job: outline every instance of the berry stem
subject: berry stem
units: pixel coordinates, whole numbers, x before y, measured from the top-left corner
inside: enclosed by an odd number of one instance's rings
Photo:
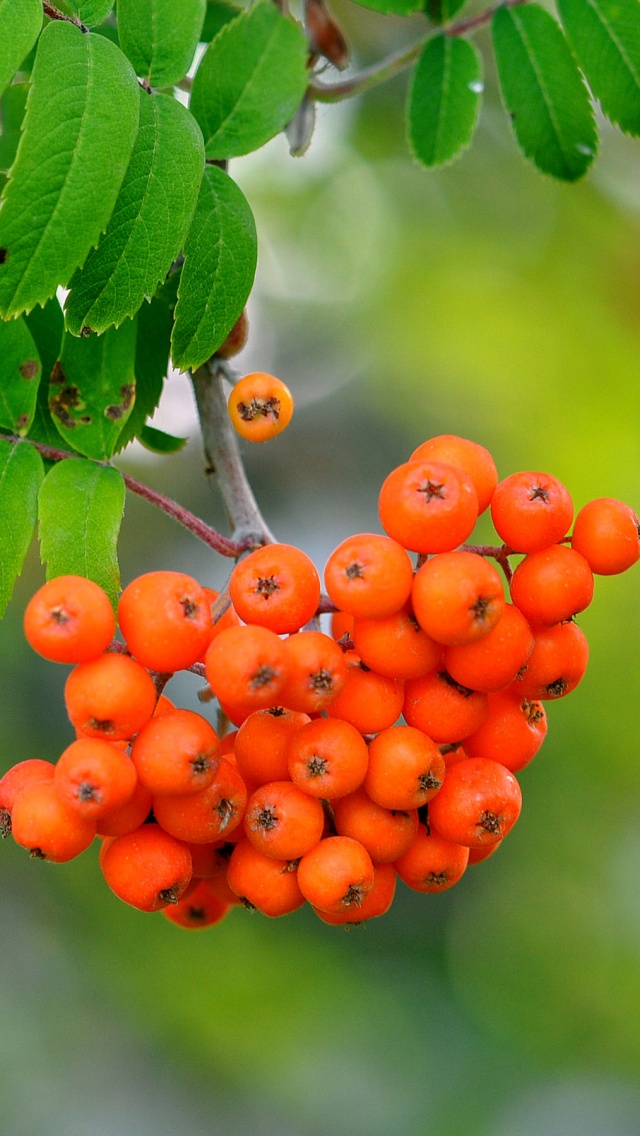
[[[62,12],[53,5],[47,2],[47,0],[43,0],[43,11],[45,15],[51,19],[64,21],[72,23],[84,33],[88,33],[89,29],[78,20],[74,19]]]
[[[500,565],[509,585],[513,574],[508,557],[515,554],[514,550],[505,544],[498,546],[465,544],[461,546],[461,550],[474,553],[481,556],[494,559]]]

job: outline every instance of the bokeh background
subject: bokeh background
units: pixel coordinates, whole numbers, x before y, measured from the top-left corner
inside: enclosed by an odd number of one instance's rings
[[[103,885],[93,850],[63,868],[32,862],[9,840],[0,851],[0,1094],[4,1131],[11,1136],[245,1136],[636,1136],[640,1128],[640,936],[639,583],[639,570],[597,582],[595,604],[579,618],[593,648],[589,671],[573,697],[549,706],[549,735],[537,759],[521,774],[524,814],[503,848],[441,896],[421,896],[401,887],[390,915],[349,933],[325,926],[304,910],[277,922],[237,909],[217,929],[193,935],[122,905]],[[602,123],[602,150],[588,178],[569,188],[544,178],[520,159],[488,65],[486,98],[476,140],[460,163],[433,174],[418,169],[407,152],[402,115],[406,76],[356,102],[319,108],[316,136],[306,158],[292,160],[282,137],[232,167],[256,214],[260,238],[259,273],[250,307],[251,337],[237,367],[275,372],[292,387],[298,407],[290,430],[266,447],[245,447],[247,466],[265,515],[280,539],[301,545],[321,569],[332,548],[349,533],[379,529],[375,504],[381,479],[425,438],[445,431],[467,435],[492,449],[502,476],[520,469],[548,470],[566,482],[577,505],[607,494],[640,506],[640,146]],[[21,637],[22,609],[43,576],[34,548],[0,631],[0,770],[29,756],[54,758],[73,739],[61,702],[66,669],[36,659]],[[181,455],[164,461],[132,447],[118,463],[215,523],[223,520],[205,475],[189,382],[175,375],[168,383],[156,424],[190,437]],[[217,587],[229,567],[142,502],[128,501],[121,542],[122,579],[159,567],[180,568]],[[422,32],[422,22],[382,19],[345,2],[335,5],[362,66]],[[197,678],[175,679],[167,693],[182,705],[197,708]]]

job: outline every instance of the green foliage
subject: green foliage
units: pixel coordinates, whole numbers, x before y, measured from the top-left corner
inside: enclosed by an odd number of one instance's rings
[[[38,388],[35,414],[27,436],[35,441],[56,447],[60,446],[60,437],[52,420],[48,405],[49,391],[49,378],[59,357],[64,331],[64,318],[58,300],[54,297],[43,306],[34,308],[31,313],[23,317],[36,345],[42,365],[42,372]]]
[[[181,273],[172,339],[172,357],[175,365],[181,369],[195,369],[203,364],[223,342],[242,312],[252,286],[257,257],[257,240],[253,216],[244,195],[228,175],[215,166],[207,166],[193,223],[185,247],[185,262]]]
[[[466,39],[438,34],[428,41],[416,66],[409,95],[408,112],[409,140],[415,157],[427,167],[440,165],[452,160],[469,144],[477,121],[483,84],[481,59],[475,47]]]
[[[0,514],[3,524],[2,540],[0,544],[0,617],[4,614],[16,580],[20,574],[25,557],[33,536],[37,517],[37,496],[44,473],[43,464],[39,454],[28,444],[12,444],[0,439]]]
[[[211,43],[202,60],[193,82],[191,109],[203,132],[207,157],[211,159],[223,159],[246,154],[260,147],[281,130],[292,117],[304,94],[308,83],[307,64],[307,42],[299,26],[281,15],[271,3],[262,1],[225,25]]]
[[[144,447],[153,452],[164,455],[171,454],[178,452],[184,447],[187,439],[169,434],[154,427],[148,426],[143,426],[139,435],[139,440]]]
[[[170,278],[166,287],[148,303],[143,304],[136,318],[137,334],[134,368],[136,380],[136,396],[133,409],[117,439],[117,450],[121,449],[144,430],[146,419],[152,415],[159,403],[168,369],[175,297],[165,295],[174,278]]]
[[[166,87],[174,84],[184,77],[192,61],[202,28],[207,0],[143,0],[118,0],[118,23],[120,44],[133,65],[137,74],[147,79],[153,87]]]
[[[605,114],[623,130],[634,135],[640,135],[640,3],[636,0],[558,0],[558,10],[573,50],[594,94],[600,101]]]
[[[424,7],[424,11],[431,21],[437,24],[447,24],[464,6],[467,0],[426,0]]]
[[[0,324],[0,427],[12,433],[23,435],[27,434],[33,418],[41,372],[41,361],[33,338],[24,321],[20,320]]]
[[[223,0],[208,0],[201,36],[202,42],[209,43],[221,29],[223,26],[238,15],[241,9]]]
[[[7,88],[0,102],[0,114],[2,126],[2,133],[0,137],[0,169],[6,171],[10,168],[15,158],[20,135],[20,130],[24,115],[28,90],[26,84],[15,84]]]
[[[109,14],[114,6],[114,0],[69,0],[69,6],[71,10],[84,25],[89,26],[93,26],[101,23]]]
[[[60,434],[73,449],[89,458],[109,459],[116,450],[119,436],[133,406],[136,389],[134,367],[136,344],[136,323],[128,320],[121,328],[108,330],[104,335],[78,339],[67,333],[63,338],[60,358],[51,375],[49,387],[49,406]]]
[[[356,0],[357,4],[384,14],[391,14],[401,16],[408,16],[422,9],[423,5],[422,0],[365,0]]]
[[[97,248],[90,253],[84,265],[72,278],[66,308],[66,326],[73,334],[78,336],[85,327],[100,333],[113,324],[120,325],[125,318],[133,316],[147,296],[152,296],[182,248],[195,209],[204,163],[204,152],[201,134],[192,116],[179,102],[164,94],[150,96],[140,90],[140,125],[128,168],[107,229]]]
[[[43,14],[41,0],[0,0],[0,94],[5,89],[35,42],[42,26]]]
[[[518,142],[526,156],[532,159],[540,171],[571,182],[583,176],[593,160],[597,147],[597,136],[592,109],[586,87],[560,27],[548,13],[536,4],[513,9],[497,8],[492,21],[493,40],[503,97]]]
[[[42,483],[38,500],[38,516],[41,556],[46,566],[47,580],[62,574],[76,574],[92,579],[105,590],[115,605],[120,589],[120,581],[116,547],[124,506],[125,488],[123,478],[117,470],[82,459],[64,459],[51,469]]]
[[[65,285],[106,226],[127,166],[137,128],[138,116],[138,89],[132,69],[118,48],[103,37],[83,34],[70,23],[52,22],[40,36],[19,151],[3,194],[3,207],[0,213],[0,312],[5,318],[22,313],[49,299],[59,285]]]

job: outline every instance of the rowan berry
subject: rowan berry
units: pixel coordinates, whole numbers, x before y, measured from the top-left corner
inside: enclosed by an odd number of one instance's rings
[[[131,758],[116,745],[96,738],[77,740],[65,749],[55,766],[54,785],[60,799],[73,811],[84,817],[98,819],[114,809],[121,807],[131,798],[137,783],[136,770]]]
[[[220,593],[213,589],[207,587],[203,587],[203,591],[211,614],[212,620],[211,632],[201,656],[198,662],[204,662],[204,657],[207,649],[211,641],[224,630],[231,627],[236,627],[240,626],[240,620],[230,600],[228,601],[228,605],[221,615],[217,616],[214,623],[214,610],[220,598]]]
[[[487,712],[487,695],[457,684],[446,671],[438,671],[406,683],[403,711],[406,722],[422,731],[439,744],[453,743],[465,739],[479,728]]]
[[[427,460],[416,460],[404,464],[393,470],[384,481],[379,498],[379,513],[382,524],[388,535],[404,547],[422,554],[450,551],[466,540],[473,530],[478,515],[478,498],[471,478],[463,471],[444,463]]]
[[[169,921],[183,928],[190,930],[201,930],[218,923],[226,916],[231,909],[231,905],[215,896],[211,892],[204,883],[195,881],[196,885],[192,890],[188,889],[177,903],[164,907],[161,912]]]
[[[232,357],[239,353],[244,347],[248,338],[249,324],[246,309],[241,314],[226,338],[215,353],[218,357],[225,359]]]
[[[249,839],[245,838],[236,845],[230,858],[227,874],[228,884],[247,906],[255,908],[266,916],[277,917],[290,913],[303,905],[305,901],[297,882],[297,863],[268,856],[256,849]]]
[[[365,666],[356,654],[349,652],[345,657],[347,664],[347,676],[344,686],[327,708],[328,717],[342,719],[350,723],[362,734],[374,734],[391,726],[401,715],[404,695],[402,682],[376,673]]]
[[[280,434],[288,425],[293,415],[294,403],[290,390],[281,380],[267,373],[255,372],[245,376],[234,385],[228,400],[228,411],[235,430],[244,439],[254,442],[264,442]]]
[[[96,659],[76,666],[69,675],[65,687],[65,702],[68,715],[73,725],[87,737],[116,741],[132,738],[153,715],[156,703],[156,689],[148,672],[137,662],[128,656],[114,653],[105,653]]]
[[[444,838],[436,832],[427,833],[425,827],[421,825],[413,844],[394,864],[395,870],[402,880],[413,890],[425,893],[434,893],[444,891],[456,884],[464,873],[468,863],[469,851],[467,847]]]
[[[129,799],[122,805],[110,811],[99,818],[97,824],[97,835],[101,837],[114,837],[124,835],[134,831],[142,825],[149,816],[152,808],[152,796],[147,788],[138,783]]]
[[[35,651],[49,660],[62,663],[79,663],[91,660],[106,650],[114,636],[116,628],[114,612],[105,591],[91,580],[77,575],[64,575],[50,580],[34,594],[27,606],[24,617],[24,630],[27,640]]]
[[[468,866],[482,862],[494,854],[498,849],[502,843],[502,838],[492,844],[479,848],[469,848]]]
[[[369,745],[369,764],[363,787],[373,801],[388,810],[409,810],[419,808],[434,797],[444,781],[445,763],[437,745],[421,730],[411,726],[395,726],[383,731],[374,738]]]
[[[218,851],[221,861],[224,861],[224,868],[213,875],[204,877],[203,882],[210,893],[231,906],[240,906],[243,900],[229,887],[227,876],[229,858],[233,851],[235,844],[230,843],[225,845],[223,849]],[[241,829],[237,829],[238,843],[245,837]],[[203,848],[210,846],[199,846]]]
[[[372,861],[366,849],[357,841],[345,836],[331,836],[322,840],[300,860],[298,871],[298,883],[302,893],[312,906],[326,912],[339,914],[357,911],[368,893],[372,890],[374,881],[374,870]]]
[[[592,571],[584,557],[571,548],[560,544],[527,555],[516,568],[511,583],[511,598],[530,624],[555,624],[567,620],[587,607],[593,598],[594,582]]]
[[[501,690],[514,680],[527,661],[534,647],[534,637],[528,622],[518,609],[511,604],[506,604],[500,618],[491,631],[480,640],[468,645],[447,647],[444,652],[444,667],[458,683],[475,690],[490,692]]]
[[[22,789],[16,796],[11,814],[12,834],[18,844],[28,849],[32,857],[59,863],[66,862],[76,857],[90,845],[96,833],[96,820],[81,816],[62,801],[55,789],[53,778],[43,781],[33,781]]]
[[[464,551],[453,551],[435,556],[421,566],[414,579],[412,595],[413,610],[418,623],[433,640],[448,646],[461,646],[473,643],[487,635],[497,623],[503,613],[505,602],[501,580],[496,568],[483,557],[475,553]]]
[[[217,770],[213,781],[202,791],[183,796],[153,796],[153,811],[158,824],[175,838],[190,843],[207,843],[229,838],[231,833],[241,824],[247,800],[246,787],[236,767],[225,758],[219,758]]]
[[[212,726],[200,715],[189,710],[177,709],[158,717],[153,717],[140,732],[133,743],[131,758],[140,782],[147,787],[154,796],[168,795],[181,796],[202,791],[212,782],[218,769],[219,740]]]
[[[351,793],[361,785],[367,771],[368,761],[367,746],[361,734],[349,722],[332,718],[321,718],[304,725],[291,739],[288,750],[288,772],[293,782],[301,789],[312,796],[327,799],[339,798]]]
[[[54,777],[55,767],[52,763],[39,759],[27,759],[11,767],[0,779],[0,836],[5,838],[11,835],[11,815],[17,795],[30,784],[50,780]]]
[[[211,642],[205,657],[205,667],[207,680],[212,690],[226,707],[244,707],[247,716],[251,711],[277,704],[288,675],[285,645],[271,629],[257,626],[241,626],[225,630]],[[237,725],[236,717],[230,714],[230,719]]]
[[[560,541],[568,532],[573,516],[573,503],[565,486],[554,476],[537,472],[519,472],[508,477],[499,484],[495,491],[491,504],[492,519],[497,532],[506,545],[519,552],[531,553],[540,551]]]
[[[324,810],[319,800],[305,793],[290,781],[271,782],[258,788],[249,798],[244,819],[244,828],[246,835],[255,848],[267,856],[286,861],[295,860],[311,850],[321,839],[325,821]]]
[[[383,807],[372,800],[363,787],[350,794],[332,802],[335,827],[338,835],[348,836],[359,841],[366,849],[375,865],[393,862],[404,853],[416,837],[419,823],[417,809],[391,809]]]
[[[312,561],[300,550],[288,544],[269,544],[257,549],[236,564],[229,581],[229,592],[235,609],[240,618],[246,622],[268,628],[278,634],[296,631],[310,620],[316,612],[320,596],[320,580]]]
[[[637,516],[629,506],[618,500],[609,498],[600,498],[588,502],[577,514],[571,539],[571,547],[586,559],[594,573],[601,575],[617,574],[630,568],[640,557],[639,521]]]
[[[413,567],[408,553],[400,544],[386,536],[366,533],[350,537],[341,543],[330,556],[325,568],[324,577],[325,586],[331,600],[338,608],[357,617],[383,618],[397,612],[409,598],[413,580]]]
[[[586,637],[575,622],[565,622],[549,627],[534,627],[535,647],[527,663],[527,668],[521,677],[517,678],[509,689],[514,691],[518,697],[531,700],[549,700],[565,696],[573,691],[584,675],[588,663],[589,649]]]
[[[462,470],[472,479],[478,498],[478,514],[483,513],[490,503],[498,482],[498,475],[496,465],[489,451],[484,447],[470,440],[454,435],[445,434],[430,439],[421,444],[412,454],[410,460],[422,460],[427,459],[445,463]]]
[[[528,700],[520,692],[520,683],[515,683],[508,690],[489,694],[487,715],[477,731],[465,739],[465,750],[469,757],[489,758],[502,764],[514,773],[525,767],[537,753],[547,733],[547,718],[542,702],[535,700]]]
[[[522,798],[520,788],[514,775],[502,764],[485,758],[471,758],[448,769],[444,784],[429,806],[430,827],[447,840],[473,848],[491,844],[507,835],[520,814]]]
[[[171,904],[177,904],[191,881],[192,871],[191,855],[185,844],[171,836],[156,824],[145,824],[133,832],[113,839],[104,853],[101,866],[106,882],[114,893],[126,903],[143,911],[157,911]]]
[[[179,572],[155,571],[138,577],[123,590],[118,606],[118,622],[130,651],[145,668],[162,673],[169,673],[192,666],[202,655],[211,637],[212,626],[209,603],[201,586],[189,576]]]
[[[311,720],[307,714],[288,709],[282,706],[273,706],[267,709],[256,711],[249,715],[238,731],[236,743],[234,749],[238,768],[244,780],[252,783],[255,787],[273,781],[288,780],[288,749],[291,739]]]
[[[418,677],[442,666],[443,648],[421,628],[413,613],[412,608],[407,604],[394,614],[383,619],[357,618],[354,623],[352,633],[356,651],[365,665],[383,676],[403,680]]]
[[[369,919],[383,915],[389,910],[394,898],[396,886],[396,871],[390,863],[374,863],[374,880],[373,887],[363,899],[359,906],[350,905],[347,910],[341,913],[329,913],[313,906],[314,913],[324,922],[331,925],[354,925],[359,924]]]
[[[332,638],[316,631],[302,631],[284,641],[288,678],[281,695],[282,702],[291,709],[309,714],[318,713],[326,709],[343,688],[347,679],[347,664],[344,653]]]

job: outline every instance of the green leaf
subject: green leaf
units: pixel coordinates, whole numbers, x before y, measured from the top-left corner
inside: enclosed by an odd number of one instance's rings
[[[423,9],[424,0],[394,0],[354,0],[358,5],[385,14],[391,14],[401,16],[407,16]]]
[[[180,451],[186,443],[187,439],[180,437],[171,435],[152,426],[143,426],[138,436],[141,443],[145,448],[153,452],[161,454],[172,454]]]
[[[16,434],[26,435],[33,420],[41,371],[41,361],[33,338],[23,320],[0,323],[0,428]]]
[[[38,387],[35,414],[27,436],[39,442],[55,447],[60,446],[60,436],[53,422],[48,405],[49,391],[49,378],[60,353],[64,328],[64,318],[58,299],[54,296],[42,307],[37,307],[23,318],[35,342],[42,364],[42,371]]]
[[[117,556],[117,541],[124,507],[125,489],[123,478],[116,469],[81,459],[66,459],[59,462],[49,471],[40,488],[38,510],[41,557],[46,566],[47,579],[66,574],[80,575],[95,581],[106,591],[115,607],[120,589],[120,579]]]
[[[43,20],[42,0],[0,0],[0,93],[6,88],[34,44],[41,29]]]
[[[114,0],[71,0],[69,6],[71,10],[79,19],[83,24],[90,27],[102,23],[110,13],[114,5]]]
[[[0,222],[0,315],[14,316],[48,300],[59,285],[65,285],[104,230],[114,205],[128,163],[138,124],[139,88],[130,66],[120,50],[103,36],[84,34],[70,22],[52,21],[40,35],[18,156],[4,191]]]
[[[193,117],[182,104],[164,94],[150,96],[141,90],[140,124],[130,163],[105,234],[72,279],[66,306],[66,326],[73,335],[80,335],[85,327],[100,333],[111,325],[119,326],[125,318],[133,316],[147,297],[153,295],[182,248],[195,210],[204,164],[204,149],[201,133]]]
[[[0,544],[0,617],[4,614],[33,536],[37,517],[37,496],[44,474],[43,463],[38,452],[28,444],[13,444],[0,439],[0,523],[2,530],[2,540]]]
[[[474,45],[462,38],[438,34],[428,41],[416,65],[409,93],[408,112],[409,141],[415,157],[426,167],[438,166],[452,160],[469,144],[477,122],[481,95],[483,88],[481,59]]]
[[[439,25],[446,24],[464,7],[466,0],[425,0],[424,7],[425,13],[431,21]]]
[[[241,314],[252,286],[257,258],[257,241],[253,216],[247,202],[239,188],[225,172],[214,166],[207,166],[193,223],[185,247],[185,261],[181,273],[172,339],[172,355],[175,366],[182,370],[195,369],[204,363],[222,343]]]
[[[117,446],[118,452],[141,433],[148,417],[152,416],[160,400],[169,365],[170,343],[173,320],[174,297],[166,295],[164,288],[149,304],[145,303],[137,314],[138,329],[134,367],[136,383],[136,398],[132,412],[118,437]]]
[[[68,334],[63,337],[61,356],[51,375],[49,389],[49,407],[59,433],[79,453],[97,459],[108,459],[115,451],[119,435],[132,409],[135,397],[134,361],[136,346],[136,321],[127,321],[121,328],[108,330],[104,335],[78,339]]]
[[[511,118],[516,137],[525,155],[533,160],[541,171],[563,180],[572,181],[584,175],[594,157],[597,147],[597,136],[591,104],[587,90],[564,35],[555,20],[535,3],[524,7],[511,9],[497,8],[492,21],[493,42],[504,103]]]
[[[595,97],[599,100],[606,115],[623,130],[633,135],[640,135],[640,3],[636,0],[558,0],[558,10],[573,50]]]
[[[270,2],[260,2],[225,25],[209,46],[194,77],[190,107],[203,132],[207,156],[212,159],[222,159],[246,154],[258,148],[282,130],[292,117],[308,86],[307,58],[308,45],[300,27],[281,15]]]
[[[225,24],[229,22],[237,16],[241,10],[240,8],[223,0],[208,0],[204,22],[200,38],[202,42],[209,43],[221,29]]]
[[[192,62],[203,24],[207,0],[143,0],[118,0],[118,23],[120,44],[132,63],[137,74],[148,79],[151,86],[164,87],[174,85],[185,76]]]
[[[15,158],[20,136],[21,125],[24,117],[28,88],[27,84],[15,84],[8,87],[0,103],[0,114],[2,122],[2,133],[0,137],[0,169],[7,170],[11,167]]]

